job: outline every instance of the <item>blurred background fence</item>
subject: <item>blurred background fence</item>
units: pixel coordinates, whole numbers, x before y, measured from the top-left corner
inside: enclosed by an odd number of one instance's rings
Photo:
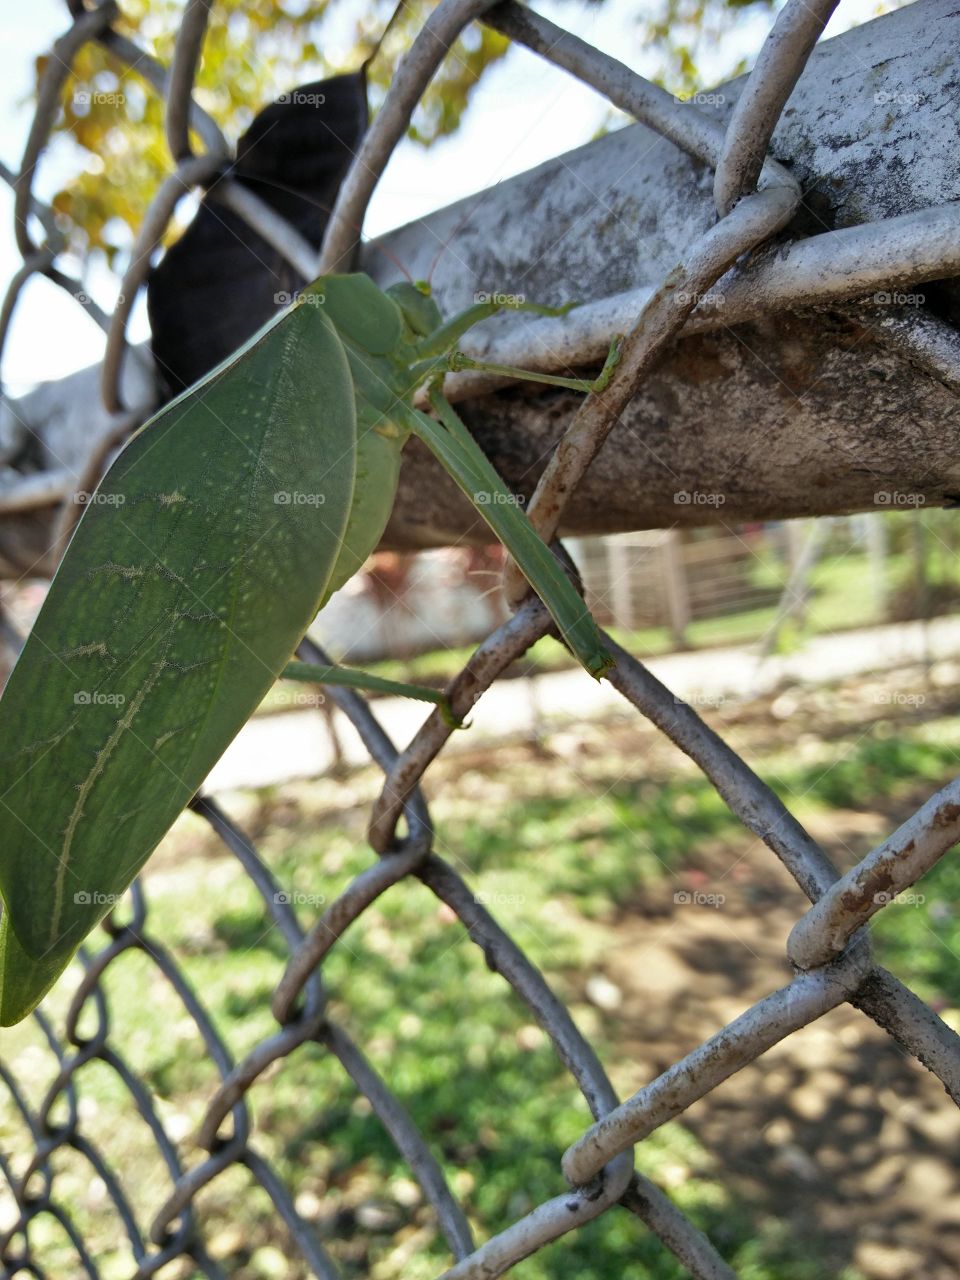
[[[566,542],[582,574],[588,603],[599,622],[629,637],[646,654],[738,644],[773,652],[794,648],[808,637],[869,626],[930,619],[960,611],[960,574],[957,569],[960,515],[952,510],[913,508],[822,519],[635,532]],[[400,660],[476,643],[507,617],[498,587],[503,551],[493,546],[412,553],[381,552],[331,603],[317,627],[317,636],[338,658],[356,662]],[[28,628],[44,594],[46,583],[0,584],[0,601],[21,633]]]
[[[939,509],[748,525],[734,529],[719,527],[633,533],[576,543],[592,609],[606,624],[628,631],[650,631],[647,643],[658,649],[668,643],[681,648],[756,640],[768,646],[784,640],[785,623],[790,622],[791,642],[801,635],[934,617],[960,608],[960,585],[956,571],[957,517],[952,511]]]

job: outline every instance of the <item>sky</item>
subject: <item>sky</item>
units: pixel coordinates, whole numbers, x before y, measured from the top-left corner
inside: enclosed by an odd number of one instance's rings
[[[374,236],[587,142],[610,116],[607,102],[570,77],[523,50],[515,49],[485,77],[457,134],[426,151],[407,141],[400,145],[381,182],[369,212],[364,233]],[[16,396],[36,384],[100,360],[104,346],[101,332],[66,294],[42,278],[34,277],[22,294],[0,369],[5,390]],[[33,62],[68,25],[64,0],[32,0],[5,6],[3,40],[0,44],[0,156],[9,167],[17,168],[32,118]],[[574,0],[537,4],[537,9],[648,76],[658,69],[657,51],[642,47],[634,0],[608,0],[592,7]],[[733,53],[728,46],[714,67],[701,59],[705,87],[711,86],[738,55],[753,60],[771,21],[769,13],[747,10],[736,32]],[[13,196],[0,188],[0,277],[5,283],[21,263],[13,238]],[[44,157],[34,187],[41,197],[55,192],[72,162],[67,145]],[[861,22],[877,11],[876,0],[844,0],[828,29],[828,35]],[[105,270],[86,281],[91,294],[109,310],[117,283]],[[130,335],[138,341],[148,336],[142,297],[131,322]],[[443,196],[437,196],[442,175]]]

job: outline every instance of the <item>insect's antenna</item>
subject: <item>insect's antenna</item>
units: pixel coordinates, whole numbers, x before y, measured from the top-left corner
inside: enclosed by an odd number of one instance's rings
[[[372,62],[379,52],[387,36],[407,4],[407,0],[400,0],[362,64],[363,70]]]
[[[476,207],[471,204],[465,211],[450,233],[441,243],[431,263],[427,278],[427,284],[432,283],[434,273],[443,255],[447,250],[452,242],[468,222]]]
[[[383,255],[396,267],[409,283],[413,284],[415,282],[411,274],[399,258],[383,245],[375,241],[368,239],[366,242]]]
[[[258,183],[286,193],[300,199],[305,203],[329,215],[332,211],[331,206],[289,185],[257,175],[242,174],[242,183]],[[387,247],[364,235],[362,229],[357,223],[351,223],[363,244],[370,246],[387,258],[408,281],[413,283],[413,278],[402,262]]]

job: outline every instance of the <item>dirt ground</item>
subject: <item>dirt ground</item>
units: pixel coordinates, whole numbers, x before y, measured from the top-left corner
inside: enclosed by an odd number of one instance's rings
[[[960,1275],[960,1114],[937,1081],[871,1021],[850,1006],[843,1006],[780,1044],[684,1113],[683,1122],[714,1156],[731,1191],[789,1225],[792,1238],[816,1237],[830,1265],[824,1280],[853,1265],[868,1280],[956,1280]],[[728,843],[698,860],[698,870],[685,876],[689,903],[639,896],[612,927],[605,974],[620,994],[611,1035],[635,1065],[634,1077],[650,1080],[754,1002],[790,979],[783,948],[791,927],[808,904],[789,875],[761,842],[747,839],[732,858]],[[844,869],[910,814],[931,790],[920,783],[913,798],[865,811],[842,810],[804,816],[808,828]],[[802,751],[806,734],[841,738],[852,725],[866,727],[887,686],[904,679],[903,674],[850,686],[808,708],[807,723],[790,707],[790,731]],[[783,736],[765,703],[752,705],[719,728],[755,762]],[[924,715],[935,716],[936,692],[928,695]],[[660,741],[650,743],[650,752],[670,751]],[[709,900],[721,891],[722,910]],[[945,697],[940,709],[954,710]]]
[[[960,1273],[960,1182],[956,1160],[960,1146],[960,1115],[935,1079],[905,1055],[880,1029],[850,1006],[843,1006],[780,1044],[688,1111],[682,1121],[715,1156],[731,1190],[788,1222],[796,1239],[813,1234],[826,1243],[832,1276],[851,1263],[872,1280],[954,1280]],[[746,856],[721,912],[708,906],[679,908],[672,919],[641,911],[626,915],[611,938],[608,975],[624,995],[619,1011],[624,1048],[651,1079],[744,1008],[789,978],[782,944],[804,901],[753,855]]]

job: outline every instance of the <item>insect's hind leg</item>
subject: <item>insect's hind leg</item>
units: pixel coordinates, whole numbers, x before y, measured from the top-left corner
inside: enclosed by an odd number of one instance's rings
[[[430,393],[430,402],[440,422],[417,410],[409,410],[410,428],[432,451],[504,545],[553,617],[571,650],[588,672],[599,679],[614,663],[604,647],[596,623],[552,552],[540,538],[497,473],[453,408],[434,384]]]
[[[612,342],[600,373],[595,379],[579,379],[547,374],[473,359],[459,351],[451,352],[447,360],[447,368],[451,373],[466,370],[476,371],[590,393],[601,393],[609,383],[620,358],[620,347],[622,339],[619,335]]]

